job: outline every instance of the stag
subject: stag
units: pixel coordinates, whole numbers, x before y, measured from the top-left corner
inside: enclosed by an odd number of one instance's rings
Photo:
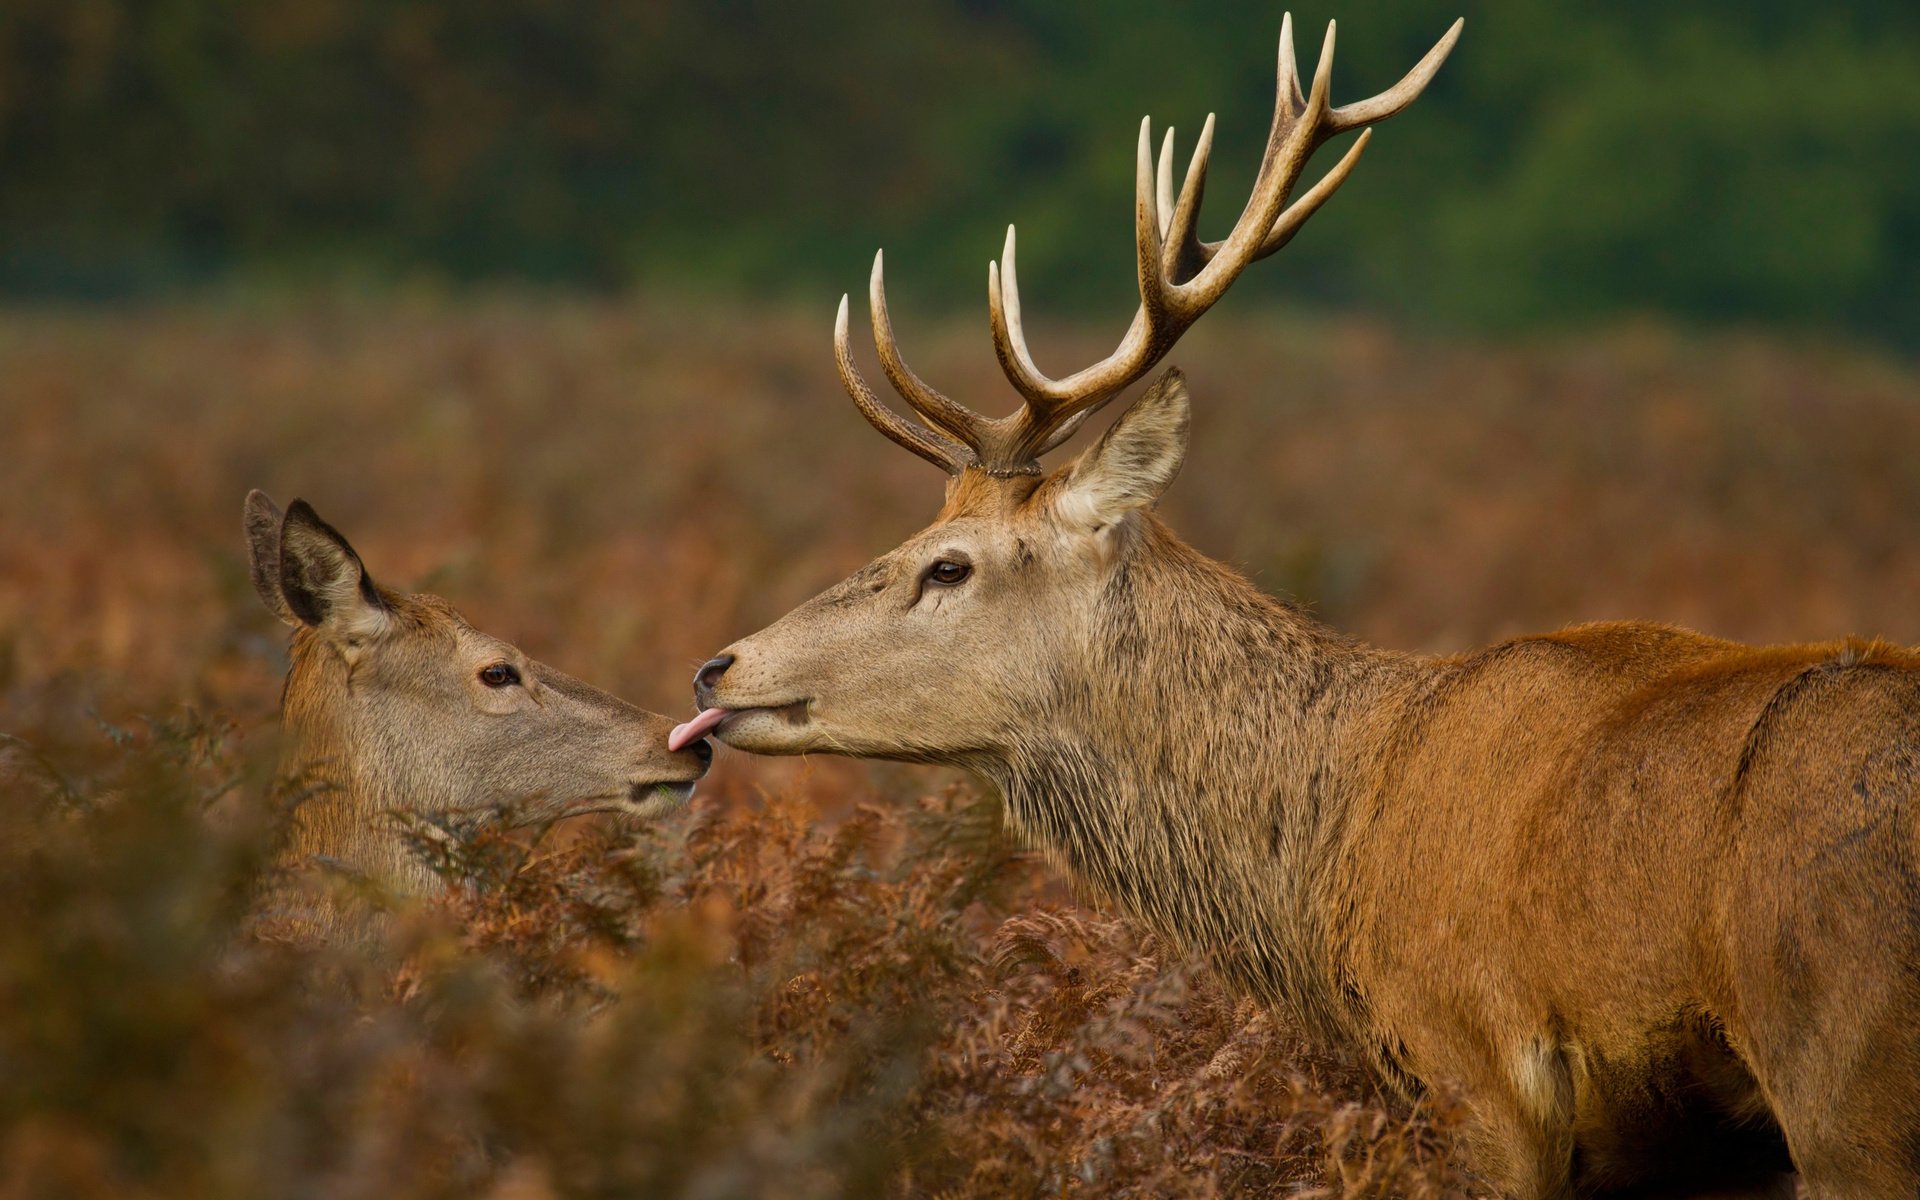
[[[244,512],[252,581],[267,609],[294,629],[282,707],[285,745],[281,772],[305,794],[295,810],[283,864],[293,868],[321,860],[394,894],[423,894],[436,883],[431,867],[407,846],[408,821],[423,816],[503,817],[509,824],[536,824],[590,812],[656,817],[683,806],[713,757],[705,740],[666,746],[671,723],[529,658],[515,646],[477,630],[439,596],[403,593],[375,584],[348,541],[299,499],[284,513],[257,489],[248,495]],[[342,910],[293,902],[273,906],[299,931],[339,934],[358,924]]]
[[[1458,23],[1400,84],[1372,99],[1334,108],[1327,99],[1333,26],[1304,97],[1283,23],[1277,108],[1251,198],[1223,241],[1196,235],[1213,125],[1205,125],[1178,193],[1172,191],[1172,133],[1157,156],[1142,124],[1134,207],[1140,308],[1111,357],[1061,379],[1040,372],[1023,335],[1012,231],[988,276],[992,340],[1021,408],[991,420],[939,393],[907,366],[893,337],[877,257],[870,301],[880,365],[917,421],[881,404],[852,361],[844,298],[834,334],[839,375],[860,412],[887,437],[949,473],[944,508],[924,531],[698,670],[698,716],[676,732],[766,754],[825,752],[964,767],[999,790],[1011,828],[1062,867],[1320,1036],[1347,1041],[1408,1092],[1445,1087],[1465,1099],[1469,1158],[1492,1185],[1514,1197],[1565,1197],[1666,1180],[1735,1183],[1719,1169],[1789,1170],[1814,1197],[1920,1196],[1920,868],[1914,797],[1920,773],[1920,655],[1868,641],[1754,648],[1648,622],[1589,624],[1444,658],[1372,648],[1334,631],[1183,544],[1152,511],[1185,457],[1190,405],[1180,373],[1169,369],[1090,448],[1048,474],[1038,460],[1153,367],[1250,263],[1281,248],[1351,173],[1368,133],[1316,184],[1292,198],[1305,162],[1326,140],[1396,114],[1419,94],[1456,41]]]

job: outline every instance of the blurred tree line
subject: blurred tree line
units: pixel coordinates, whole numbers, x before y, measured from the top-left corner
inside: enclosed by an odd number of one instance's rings
[[[887,245],[894,289],[935,303],[978,306],[1005,222],[1018,221],[1030,304],[1039,313],[1129,305],[1132,143],[1142,112],[1181,128],[1180,163],[1206,111],[1221,114],[1206,232],[1217,237],[1245,194],[1268,116],[1280,0],[1217,0],[1203,5],[1081,0],[7,0],[0,8],[0,289],[17,295],[119,296],[234,276],[292,281],[413,274],[803,295],[819,301],[862,286],[872,248]],[[1295,9],[1303,69],[1310,73],[1325,19],[1343,15],[1334,98],[1348,101],[1390,85],[1459,14],[1469,22],[1460,48],[1420,105],[1382,128],[1355,179],[1274,266],[1248,276],[1243,291],[1370,307],[1444,324],[1548,324],[1625,311],[1847,328],[1920,342],[1920,7],[1911,0],[1625,0],[1579,5],[1520,0],[1381,0],[1339,8],[1314,0]]]

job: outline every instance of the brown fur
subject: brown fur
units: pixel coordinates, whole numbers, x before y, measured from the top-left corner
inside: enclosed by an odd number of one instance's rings
[[[1043,481],[960,475],[936,524],[766,630],[729,648],[735,662],[700,698],[736,712],[719,730],[729,744],[770,754],[823,750],[966,766],[1002,791],[1010,825],[1069,871],[1321,1034],[1362,1046],[1403,1087],[1458,1087],[1471,1106],[1474,1163],[1505,1194],[1555,1198],[1668,1178],[1736,1184],[1726,1167],[1785,1168],[1782,1142],[1813,1196],[1920,1195],[1920,880],[1914,799],[1920,776],[1920,654],[1871,642],[1752,648],[1650,623],[1593,624],[1444,659],[1366,648],[1190,549],[1145,508],[1171,478],[1184,448],[1185,397],[1176,377],[1155,386],[1093,450]],[[962,555],[974,570],[964,585],[929,591],[926,564]],[[756,710],[800,703],[800,720]]]
[[[476,630],[438,596],[406,594],[374,584],[347,541],[298,500],[284,516],[257,491],[245,509],[252,576],[266,606],[294,628],[283,706],[285,749],[281,771],[305,796],[296,809],[285,863],[295,868],[324,861],[391,892],[420,894],[434,885],[433,873],[405,844],[404,817],[430,815],[500,816],[524,824],[599,811],[655,816],[683,805],[710,757],[704,746],[669,753],[665,744],[671,723],[531,659],[510,644]],[[345,918],[330,908],[315,917],[304,899],[282,914],[298,926],[336,932]],[[507,666],[518,682],[490,687],[480,673],[492,666]]]

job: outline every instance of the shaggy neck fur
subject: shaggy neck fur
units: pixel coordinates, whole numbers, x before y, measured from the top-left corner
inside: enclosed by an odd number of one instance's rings
[[[1368,649],[1255,589],[1247,580],[1185,546],[1150,514],[1137,519],[1098,606],[1093,637],[1077,670],[1066,673],[1048,712],[1025,722],[1010,755],[979,767],[1002,790],[1013,829],[1082,881],[1111,897],[1187,950],[1212,960],[1229,981],[1291,1009],[1315,1032],[1353,1035],[1358,1019],[1328,947],[1330,872],[1357,771],[1345,748],[1380,696],[1419,668],[1413,657]]]

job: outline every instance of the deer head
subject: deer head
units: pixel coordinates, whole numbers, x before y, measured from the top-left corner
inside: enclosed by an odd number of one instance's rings
[[[890,327],[879,255],[869,281],[873,330],[883,372],[919,421],[884,406],[855,366],[849,348],[847,299],[841,300],[833,345],[842,383],[862,414],[887,437],[949,473],[946,501],[934,524],[765,630],[734,644],[701,668],[695,680],[700,716],[676,729],[674,745],[713,731],[732,746],[765,754],[819,751],[985,767],[1009,754],[1039,714],[1059,714],[1062,700],[1099,668],[1101,649],[1126,636],[1126,591],[1142,556],[1157,556],[1174,539],[1149,512],[1179,470],[1188,439],[1189,401],[1178,371],[1164,373],[1093,447],[1047,475],[1039,459],[1068,439],[1087,418],[1149,372],[1249,264],[1282,248],[1349,176],[1371,137],[1365,127],[1400,112],[1419,95],[1457,41],[1459,21],[1398,85],[1372,98],[1335,108],[1328,99],[1335,26],[1329,24],[1315,75],[1304,96],[1300,88],[1289,16],[1281,27],[1276,108],[1252,194],[1226,238],[1204,242],[1197,231],[1214,127],[1207,118],[1177,194],[1173,187],[1173,130],[1155,156],[1150,119],[1142,122],[1138,143],[1134,231],[1140,306],[1112,355],[1064,378],[1047,377],[1035,365],[1023,332],[1012,229],[988,276],[990,326],[1000,363],[1023,404],[1013,415],[991,420],[941,394],[906,365]],[[1342,159],[1315,184],[1294,196],[1309,156],[1337,134],[1362,130]]]
[[[669,720],[626,703],[529,657],[514,645],[475,629],[439,596],[406,594],[376,584],[347,540],[299,499],[283,514],[264,493],[253,491],[244,505],[252,580],[266,607],[294,630],[283,712],[294,766],[338,784],[309,805],[322,813],[301,831],[318,837],[328,825],[337,844],[307,846],[308,851],[353,859],[352,848],[393,840],[380,819],[386,812],[505,812],[523,824],[598,811],[653,817],[683,806],[711,760],[711,747],[699,742],[668,750]]]

